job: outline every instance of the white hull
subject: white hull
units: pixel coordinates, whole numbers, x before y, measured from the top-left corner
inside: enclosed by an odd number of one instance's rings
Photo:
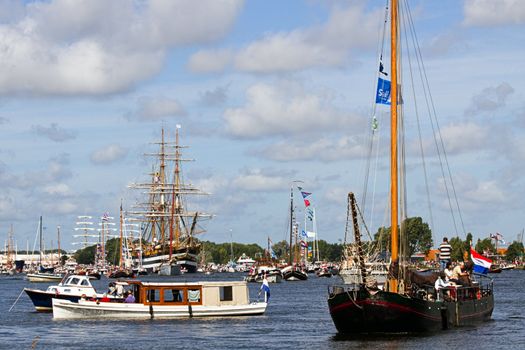
[[[256,302],[245,305],[233,305],[211,306],[196,305],[189,307],[189,305],[172,306],[164,305],[152,305],[105,302],[99,303],[81,300],[77,303],[72,302],[67,300],[53,299],[53,317],[57,319],[105,318],[112,319],[133,319],[172,318],[209,317],[235,316],[252,315],[259,315],[264,313],[266,309],[267,303],[261,302]]]
[[[37,273],[35,274],[27,274],[26,277],[30,282],[59,282],[63,279],[63,275],[45,274],[41,274]]]
[[[339,276],[343,279],[344,284],[358,284],[362,283],[361,272],[356,269],[343,269],[339,272]],[[373,270],[368,272],[368,277],[376,280],[378,285],[381,286],[385,284],[388,276],[388,271],[379,271]]]

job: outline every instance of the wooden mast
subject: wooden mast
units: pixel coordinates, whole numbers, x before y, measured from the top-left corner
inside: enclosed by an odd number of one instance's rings
[[[121,198],[120,213],[120,224],[119,222],[120,228],[120,245],[119,243],[120,248],[119,269],[122,270],[123,268],[123,213],[122,204],[122,200]]]
[[[58,257],[58,264],[61,265],[61,254],[60,237],[60,226],[57,226],[57,235]]]
[[[292,251],[293,251],[292,245],[293,229],[293,211],[294,213],[293,206],[293,183],[291,187],[290,198],[290,237],[289,257],[289,265],[292,266],[293,260],[293,255]]]
[[[391,72],[392,76],[391,85],[391,105],[390,109],[391,119],[391,204],[391,263],[396,265],[399,261],[398,250],[399,244],[398,221],[398,155],[397,148],[398,144],[397,137],[397,124],[398,90],[397,53],[398,19],[398,5],[397,0],[391,0]],[[398,292],[397,279],[390,278],[389,283],[389,291],[394,292]]]

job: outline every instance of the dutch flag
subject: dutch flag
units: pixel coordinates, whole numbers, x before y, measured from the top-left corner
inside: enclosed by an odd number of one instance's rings
[[[477,273],[483,274],[487,274],[491,266],[492,262],[493,261],[489,259],[478,253],[471,247],[470,252],[471,250],[471,258],[474,264],[474,268],[473,271]]]

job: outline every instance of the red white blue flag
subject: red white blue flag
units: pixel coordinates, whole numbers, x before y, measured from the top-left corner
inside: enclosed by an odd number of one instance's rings
[[[491,266],[492,262],[493,261],[484,256],[478,253],[471,247],[470,250],[471,254],[471,258],[474,264],[474,268],[473,271],[477,273],[483,274],[487,274]]]

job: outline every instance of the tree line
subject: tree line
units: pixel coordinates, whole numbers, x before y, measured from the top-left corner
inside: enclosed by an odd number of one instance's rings
[[[201,261],[208,263],[227,264],[232,258],[235,262],[243,253],[253,259],[269,258],[267,250],[257,244],[229,243],[217,243],[209,241],[201,241]],[[428,224],[423,221],[421,217],[411,217],[402,222],[400,226],[406,233],[406,240],[407,252],[410,256],[416,253],[423,253],[427,255],[434,245],[431,229]],[[464,241],[458,237],[449,237],[449,242],[452,247],[452,260],[461,260],[470,259],[470,246],[473,242],[472,234],[468,233]],[[343,252],[343,244],[326,242],[325,240],[318,240],[320,261],[340,262]],[[390,227],[380,227],[373,237],[373,242],[365,242],[365,244],[374,244],[380,251],[385,253],[390,250]],[[116,265],[119,261],[119,238],[114,238],[107,241],[105,249],[107,253],[106,258],[109,263]],[[77,262],[81,264],[94,264],[96,245],[75,251],[74,256]],[[513,261],[517,259],[523,259],[524,253],[524,247],[522,243],[516,241],[508,246],[506,254],[502,258],[508,261]],[[288,261],[290,248],[288,241],[283,240],[271,246],[277,260]],[[495,246],[490,238],[477,240],[474,246],[476,251],[486,254],[493,255],[497,254]]]

